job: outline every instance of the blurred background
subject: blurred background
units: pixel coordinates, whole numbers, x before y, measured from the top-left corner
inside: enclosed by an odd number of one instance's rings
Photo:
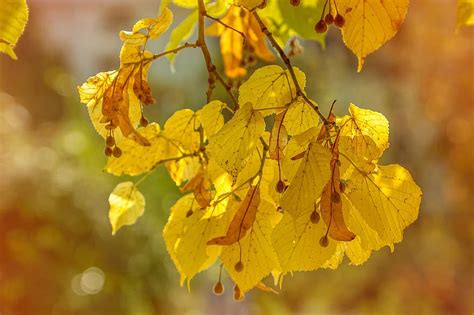
[[[160,1],[68,0],[30,0],[30,20],[16,50],[19,60],[15,62],[0,54],[0,315],[87,314],[107,315],[198,314],[474,314],[474,28],[465,28],[455,33],[456,2],[446,0],[412,1],[407,18],[398,35],[380,50],[369,57],[362,73],[356,74],[356,59],[344,46],[336,29],[330,28],[325,51],[317,43],[304,43],[304,53],[293,61],[308,74],[308,93],[326,112],[333,99],[338,99],[336,113],[345,114],[349,102],[384,113],[391,123],[390,146],[382,163],[399,163],[408,168],[424,192],[418,221],[406,230],[404,241],[397,245],[394,254],[387,248],[373,254],[366,264],[356,267],[345,264],[335,271],[324,270],[287,277],[279,296],[254,290],[239,304],[232,300],[232,286],[226,278],[226,294],[216,298],[212,293],[212,285],[218,277],[218,269],[212,269],[197,276],[189,290],[179,287],[179,277],[166,252],[161,233],[171,206],[180,193],[161,168],[140,185],[148,203],[144,216],[133,226],[124,228],[112,238],[108,217],[108,196],[117,182],[124,181],[101,171],[105,161],[102,142],[90,123],[85,106],[80,103],[75,87],[97,72],[117,68],[120,45],[118,30],[129,29],[137,19],[156,14]],[[205,103],[206,73],[200,53],[190,50],[178,55],[173,73],[166,59],[158,60],[150,72],[156,103],[147,113],[147,117],[162,123],[178,108],[200,108]],[[217,39],[210,39],[211,46],[221,70]],[[166,36],[151,48],[156,52],[161,51],[167,41]],[[177,23],[187,11],[173,7]]]

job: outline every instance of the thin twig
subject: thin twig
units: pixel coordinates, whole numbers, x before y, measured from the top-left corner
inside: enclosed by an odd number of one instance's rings
[[[175,54],[182,50],[186,48],[196,48],[198,47],[197,43],[185,43],[185,44],[176,48],[157,54],[153,55],[153,57],[149,59],[154,60],[155,60],[163,56],[170,54]]]
[[[230,29],[239,34],[243,37],[244,41],[246,38],[245,34],[241,31],[240,31],[233,27],[225,23],[220,19],[209,15],[209,14],[206,13],[206,17],[220,24],[226,28]]]

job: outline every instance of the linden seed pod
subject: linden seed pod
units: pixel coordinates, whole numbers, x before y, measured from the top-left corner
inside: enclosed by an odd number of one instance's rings
[[[244,266],[242,262],[240,261],[238,261],[234,266],[235,271],[240,272],[242,272],[244,268]]]
[[[279,194],[280,193],[284,192],[285,188],[285,183],[281,180],[279,180],[276,185],[276,190]]]
[[[119,147],[115,147],[112,152],[113,156],[117,158],[119,158],[122,154],[122,152],[120,148]]]
[[[332,204],[333,203],[339,203],[341,202],[341,198],[339,193],[337,192],[332,192],[331,197]]]
[[[301,2],[300,0],[290,0],[290,4],[295,7],[299,6]]]
[[[106,139],[106,143],[107,147],[113,147],[115,145],[115,141],[113,137],[112,136],[108,136]]]
[[[250,66],[254,66],[256,64],[257,60],[253,54],[250,54],[248,57],[247,61]]]
[[[140,120],[140,124],[142,127],[146,127],[147,126],[149,122],[146,118],[142,116]]]
[[[329,25],[333,23],[334,21],[334,16],[333,18],[332,14],[328,13],[325,17],[324,20],[327,25]]]
[[[345,20],[343,16],[338,13],[334,19],[334,23],[338,28],[342,28],[344,26],[345,22]]]
[[[319,241],[320,246],[323,247],[327,247],[329,243],[328,237],[326,235],[322,237],[321,237]]]
[[[239,301],[243,300],[244,297],[241,292],[239,287],[236,284],[234,287],[234,292],[233,297],[235,301]]]
[[[320,220],[320,216],[319,213],[315,210],[311,213],[310,218],[310,219],[313,224],[317,224]]]
[[[104,151],[104,154],[108,157],[112,156],[113,152],[112,148],[107,146]]]
[[[220,282],[222,281],[219,281],[215,283],[213,287],[213,293],[218,296],[223,294],[224,292],[224,287],[222,283]]]
[[[315,26],[315,29],[316,33],[325,33],[327,30],[327,25],[324,20],[320,20]]]

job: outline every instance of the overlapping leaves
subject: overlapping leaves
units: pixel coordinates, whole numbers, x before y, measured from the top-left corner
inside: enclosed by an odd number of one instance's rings
[[[236,285],[238,297],[254,287],[271,290],[261,281],[271,274],[279,281],[288,273],[326,268],[336,268],[347,256],[352,264],[361,264],[369,258],[372,251],[401,242],[405,228],[417,219],[422,192],[407,170],[398,165],[379,165],[378,161],[389,146],[388,120],[380,113],[350,105],[348,115],[339,118],[330,113],[324,123],[320,122],[316,104],[305,95],[306,76],[298,69],[293,67],[293,73],[276,65],[263,67],[254,72],[239,88],[238,106],[233,109],[223,102],[211,101],[198,110],[183,109],[174,113],[161,128],[157,123],[143,123],[142,105],[152,104],[151,90],[147,82],[147,72],[154,56],[144,49],[147,40],[160,36],[171,23],[171,12],[165,9],[159,17],[138,21],[131,32],[121,32],[122,45],[120,70],[98,73],[79,88],[81,101],[87,105],[94,127],[106,139],[107,147],[115,147],[104,170],[115,175],[144,175],[164,163],[171,177],[184,195],[173,206],[163,234],[168,252],[184,283],[219,260]],[[121,226],[134,223],[143,212],[145,202],[135,183],[125,182],[117,186],[110,198],[110,219],[114,234]],[[121,154],[114,154],[119,146]]]

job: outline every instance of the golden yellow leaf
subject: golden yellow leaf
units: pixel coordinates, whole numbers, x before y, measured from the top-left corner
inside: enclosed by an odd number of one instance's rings
[[[172,260],[175,265],[178,272],[182,273],[182,270],[180,266],[179,261],[177,257],[176,248],[177,242],[180,238],[183,232],[186,225],[187,214],[192,213],[199,210],[199,206],[197,202],[195,202],[193,194],[187,194],[178,199],[175,203],[171,208],[170,213],[168,220],[168,224],[164,227],[163,232],[163,237],[165,242],[166,248]]]
[[[366,261],[370,256],[371,252],[379,249],[386,245],[380,238],[377,232],[369,226],[365,220],[361,216],[359,211],[355,208],[345,194],[341,194],[342,199],[344,216],[346,218],[348,228],[356,234],[356,238],[349,243],[347,243],[346,254],[351,261],[352,264],[359,265]],[[392,246],[389,243],[388,246]]]
[[[115,234],[123,225],[133,225],[144,212],[145,200],[142,194],[140,193],[132,182],[124,182],[117,185],[109,197],[109,203],[110,207],[109,212],[109,218],[112,228],[112,234]]]
[[[354,160],[359,160],[363,163],[376,161],[381,157],[383,153],[389,146],[388,138],[389,136],[389,124],[387,119],[381,114],[377,112],[360,108],[353,104],[349,105],[350,117],[345,117],[340,121],[341,128],[340,132],[341,136],[339,148],[340,152],[350,156]]]
[[[206,152],[208,153],[210,158],[214,159],[221,167],[235,178],[239,172],[246,164],[249,158],[255,149],[260,137],[264,133],[265,123],[263,117],[259,112],[253,112],[251,103],[247,103],[240,108],[234,115],[232,119],[225,124],[219,132],[210,137]]]
[[[165,51],[173,50],[189,39],[193,35],[195,28],[196,23],[198,20],[198,9],[194,10],[178,25],[173,29],[170,35],[169,41],[165,48]],[[170,61],[170,63],[173,63],[176,56],[176,54],[168,54],[167,57]]]
[[[386,166],[380,166],[370,174],[365,174],[355,171],[348,182],[348,187],[349,191],[347,195],[353,206],[358,211],[369,227],[377,233],[380,239],[375,242],[377,244],[381,242],[385,245],[391,246],[401,241],[404,229],[416,220],[418,213],[421,200],[421,190],[416,184],[407,170],[398,165],[390,165]]]
[[[289,135],[294,136],[302,133],[313,127],[318,127],[319,119],[317,113],[300,97],[295,100],[289,107],[285,116],[284,122],[283,122]]]
[[[164,231],[164,235],[168,250],[171,249],[175,258],[178,271],[181,273],[181,284],[187,279],[189,281],[200,271],[208,268],[217,258],[221,251],[221,246],[207,246],[207,241],[224,233],[229,223],[233,216],[234,211],[227,211],[227,207],[232,210],[236,202],[234,198],[230,197],[223,200],[205,209],[201,209],[192,196],[192,201],[182,202],[172,209],[177,212],[170,217]],[[222,177],[224,183],[215,187],[223,190],[217,190],[215,200],[218,199],[222,193],[225,193],[229,186],[225,177]],[[186,205],[191,208],[185,209]],[[179,225],[179,230],[175,226]]]
[[[258,209],[256,219],[253,223],[248,233],[237,243],[227,246],[222,247],[221,259],[229,275],[240,289],[243,294],[259,284],[263,278],[267,276],[272,270],[279,269],[279,261],[273,248],[271,236],[272,230],[275,224],[271,223],[276,219],[278,220],[281,216],[273,205],[263,200]]]
[[[254,109],[265,110],[261,112],[266,116],[278,111],[285,109],[285,107],[290,106],[296,96],[296,89],[292,80],[289,72],[276,65],[270,65],[258,69],[251,75],[247,81],[240,86],[239,91],[239,103],[242,104],[249,102],[253,104]],[[295,73],[299,84],[302,89],[305,89],[306,79],[305,74],[295,67]]]
[[[463,26],[470,26],[474,25],[474,0],[458,0],[457,5],[457,11],[456,26],[458,30]]]
[[[222,110],[228,106],[224,103],[216,100],[212,101],[204,106],[196,112],[198,118],[203,128],[205,133],[208,137],[213,135],[221,129],[224,124],[224,118],[222,114]]]
[[[258,140],[255,150],[253,150],[251,155],[249,156],[245,165],[239,173],[233,183],[235,187],[247,183],[250,179],[255,177],[259,171],[262,163],[263,145],[260,140],[259,142]],[[268,144],[268,136],[269,138],[268,132],[265,131],[262,135],[262,139]]]
[[[272,237],[273,245],[277,254],[282,270],[282,275],[296,271],[308,271],[317,269],[321,267],[332,257],[336,250],[337,245],[336,241],[330,240],[327,247],[320,246],[320,240],[326,233],[326,226],[321,220],[317,223],[311,222],[311,215],[314,210],[312,204],[310,207],[304,208],[299,212],[297,218],[286,211],[281,220],[276,226],[273,232]]]
[[[171,24],[173,20],[173,14],[169,8],[165,7],[162,11],[161,15],[155,18],[144,18],[136,22],[133,27],[131,32],[129,31],[121,31],[119,35],[121,40],[124,42],[124,45],[144,45],[148,39],[155,39],[161,36],[168,29]],[[140,31],[146,31],[143,33]]]
[[[202,169],[202,164],[201,160],[199,156],[192,156],[190,157],[182,158],[178,160],[166,162],[165,165],[171,178],[176,184],[177,186],[181,186],[185,182],[189,181],[199,173]]]
[[[28,18],[28,8],[25,0],[0,0],[0,51],[10,56],[12,59],[17,60],[17,57],[13,49],[14,49],[25,28]]]
[[[198,118],[196,113],[189,109],[184,109],[175,112],[166,122],[164,126],[164,135],[171,141],[182,148],[186,152],[194,152],[198,150],[200,145],[200,135],[198,129],[201,124]]]
[[[371,53],[378,49],[395,35],[398,31],[405,18],[408,8],[409,0],[395,0],[391,1],[371,0],[337,0],[337,10],[345,19],[345,23],[342,29],[342,33],[343,39],[346,45],[358,58],[358,72],[360,72],[364,64],[365,58]]]
[[[316,142],[312,142],[300,164],[298,169],[291,181],[290,185],[283,195],[280,203],[284,211],[297,218],[307,209],[312,209],[319,198],[324,187],[328,181],[331,173],[329,166],[331,156],[328,150]]]
[[[319,132],[317,128],[314,127],[299,135],[294,136],[290,139],[285,149],[285,156],[281,163],[281,171],[283,175],[282,177],[289,181],[291,181],[296,173],[308,147],[311,142],[316,139],[318,131]]]
[[[267,0],[234,0],[234,4],[238,6],[244,6],[246,9],[251,10],[262,7],[265,5],[266,5]]]
[[[167,30],[173,21],[173,16],[172,11],[168,8],[164,8],[159,16],[155,18],[146,18],[142,19],[135,23],[132,29],[132,33],[137,33],[143,30],[147,30],[147,36],[152,39],[160,37],[163,33],[167,31]]]

